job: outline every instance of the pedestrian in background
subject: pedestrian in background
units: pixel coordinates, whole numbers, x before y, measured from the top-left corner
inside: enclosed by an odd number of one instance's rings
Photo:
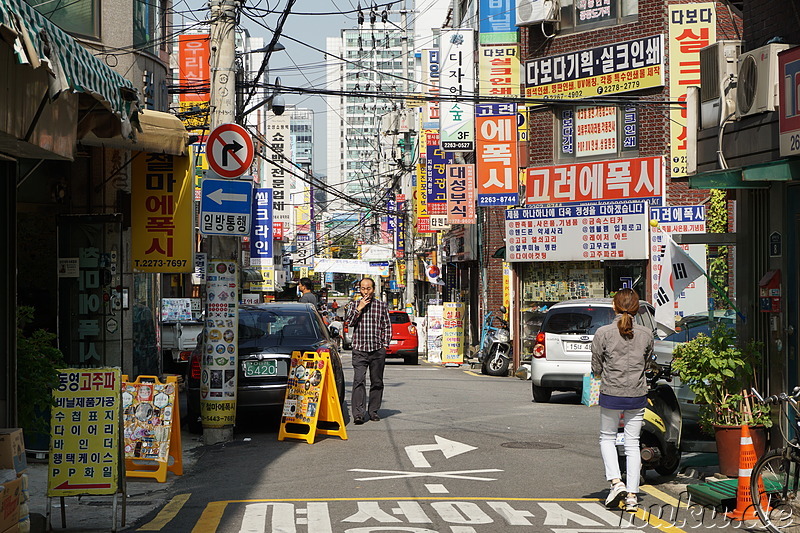
[[[352,362],[354,370],[352,389],[351,408],[355,424],[364,424],[367,413],[371,421],[380,421],[378,410],[381,405],[384,386],[383,377],[386,355],[386,349],[391,339],[391,327],[387,303],[374,298],[375,282],[370,278],[364,278],[360,281],[359,288],[362,298],[348,303],[345,312],[345,320],[352,332]],[[369,369],[370,390],[368,406],[366,391],[366,370]]]
[[[606,501],[607,506],[617,508],[624,498],[626,511],[635,512],[638,507],[639,477],[641,462],[639,441],[647,399],[647,383],[645,371],[653,352],[653,331],[634,322],[639,309],[639,296],[634,290],[627,288],[617,292],[613,299],[613,306],[616,316],[612,324],[600,327],[595,333],[591,348],[592,354],[591,368],[594,376],[600,378],[600,449],[607,479],[611,484],[611,489]],[[626,459],[626,483],[622,482],[615,442],[621,415],[624,423],[624,444]]]
[[[299,297],[298,301],[302,303],[310,303],[316,307],[318,304],[318,300],[316,295],[312,292],[314,287],[313,281],[306,277],[299,279],[298,286]]]

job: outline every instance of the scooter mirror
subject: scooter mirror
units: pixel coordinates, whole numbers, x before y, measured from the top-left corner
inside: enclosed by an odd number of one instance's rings
[[[507,308],[505,306],[501,306],[500,308],[500,312],[503,314],[507,313]]]

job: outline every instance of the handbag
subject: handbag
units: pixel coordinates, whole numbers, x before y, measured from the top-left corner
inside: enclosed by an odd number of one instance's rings
[[[582,396],[581,403],[587,406],[591,407],[599,404],[600,386],[601,381],[600,378],[596,377],[591,373],[586,373],[583,377]]]

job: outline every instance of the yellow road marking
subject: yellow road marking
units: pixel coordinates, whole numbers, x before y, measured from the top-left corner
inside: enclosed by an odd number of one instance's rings
[[[641,508],[636,511],[635,515],[642,520],[647,522],[652,526],[661,531],[672,533],[684,533],[686,532],[673,524],[660,518],[648,511]]]
[[[225,509],[228,503],[240,503],[235,501],[224,501],[222,502],[212,502],[207,505],[192,531],[192,533],[211,533],[216,532]],[[255,501],[270,501],[268,500],[252,500]],[[247,502],[247,500],[243,500],[240,502]]]
[[[647,485],[649,486],[641,486],[640,490],[662,501],[667,504],[672,506],[678,509],[681,504],[677,499],[654,487]],[[683,507],[685,508],[687,507],[684,502]]]
[[[175,495],[162,509],[153,520],[138,529],[138,531],[159,531],[176,516],[186,502],[187,502],[191,495],[190,493]]]
[[[478,374],[472,371],[466,370],[464,371],[462,371],[466,374],[479,377],[482,375],[480,374]]]

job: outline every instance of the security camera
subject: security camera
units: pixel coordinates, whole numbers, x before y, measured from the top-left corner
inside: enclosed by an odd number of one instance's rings
[[[271,107],[275,115],[282,115],[285,110],[285,101],[282,95],[275,95],[272,101]]]

